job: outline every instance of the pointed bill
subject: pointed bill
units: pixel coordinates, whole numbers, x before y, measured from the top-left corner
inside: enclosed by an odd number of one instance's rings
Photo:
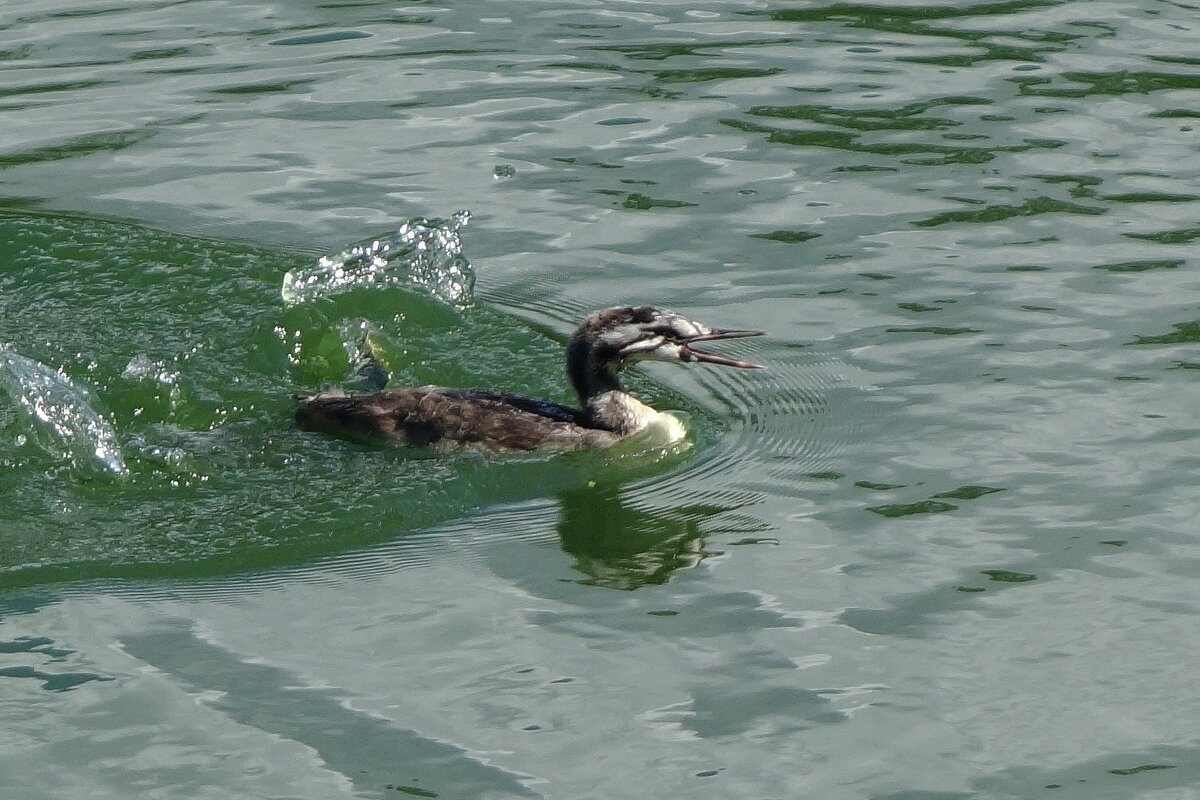
[[[717,329],[705,334],[689,337],[683,345],[683,352],[689,356],[691,361],[744,369],[762,369],[762,365],[730,358],[691,347],[696,342],[749,337],[764,335],[763,331],[747,330],[723,330]]]

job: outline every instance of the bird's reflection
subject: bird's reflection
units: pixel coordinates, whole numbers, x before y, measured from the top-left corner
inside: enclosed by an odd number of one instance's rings
[[[675,571],[696,566],[707,556],[701,522],[728,509],[722,506],[701,504],[648,510],[626,503],[619,483],[594,484],[563,492],[558,495],[561,510],[557,528],[564,551],[575,558],[574,567],[585,576],[583,583],[631,591],[645,585],[666,583]]]

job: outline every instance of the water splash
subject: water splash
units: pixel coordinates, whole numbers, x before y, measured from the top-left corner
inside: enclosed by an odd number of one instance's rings
[[[169,370],[162,361],[154,361],[144,354],[140,353],[131,358],[122,373],[122,377],[130,380],[141,381],[148,381],[176,388],[180,377],[179,371]]]
[[[0,386],[35,422],[32,439],[53,456],[69,461],[75,467],[99,467],[112,475],[123,477],[129,475],[114,428],[90,406],[83,390],[74,385],[66,374],[18,354],[6,346],[0,346]]]
[[[282,298],[290,306],[344,292],[357,287],[386,286],[415,286],[423,289],[444,302],[459,307],[468,305],[472,298],[475,278],[469,262],[463,254],[459,230],[469,222],[470,212],[460,210],[447,219],[413,218],[405,221],[391,238],[356,245],[334,256],[323,256],[312,269],[290,271],[284,276]]]

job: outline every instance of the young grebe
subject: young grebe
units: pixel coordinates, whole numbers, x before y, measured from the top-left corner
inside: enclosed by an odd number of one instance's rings
[[[684,436],[683,425],[672,415],[659,413],[624,390],[617,375],[624,366],[642,360],[698,362],[752,370],[759,366],[693,348],[697,342],[763,335],[761,331],[712,329],[661,307],[610,307],[590,314],[572,336],[567,351],[567,375],[579,398],[582,409],[574,409],[551,401],[488,391],[430,386],[354,395],[327,393],[301,398],[296,420],[300,429],[324,432],[359,441],[406,446],[421,445],[449,448],[471,445],[482,449],[529,451],[544,447],[575,449],[608,447],[653,425],[664,425],[671,440]]]

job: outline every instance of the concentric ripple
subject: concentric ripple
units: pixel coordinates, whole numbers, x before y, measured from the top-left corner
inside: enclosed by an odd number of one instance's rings
[[[697,390],[691,396],[721,408],[717,424],[724,432],[683,469],[645,490],[651,493],[717,498],[736,505],[748,505],[767,491],[778,494],[795,494],[798,483],[831,470],[841,449],[852,441],[854,434],[853,417],[844,406],[871,387],[858,370],[829,354],[795,351],[782,358],[751,355],[767,367],[761,371],[709,370],[688,372]]]

